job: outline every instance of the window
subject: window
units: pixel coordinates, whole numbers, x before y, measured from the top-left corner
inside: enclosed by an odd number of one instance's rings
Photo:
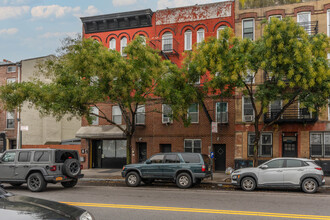
[[[6,117],[7,115],[6,123],[7,121],[7,125],[6,128],[15,128],[15,121],[14,116],[15,118],[15,113],[13,112],[7,112]]]
[[[20,152],[18,158],[18,162],[29,162],[30,160],[31,152]]]
[[[311,13],[309,12],[301,12],[303,13],[298,13],[297,16],[297,23],[304,28],[309,35],[311,34]]]
[[[185,43],[185,50],[192,50],[192,31],[190,30],[186,30],[188,31],[185,31],[184,37]]]
[[[272,149],[273,145],[272,138],[272,134],[270,133],[263,133],[262,135],[261,133],[261,138],[259,142],[259,147],[258,156],[265,157],[272,157]],[[249,133],[248,138],[248,156],[253,156],[254,154],[254,148],[255,134],[253,133]]]
[[[7,78],[7,84],[15,83],[16,82],[16,78]]]
[[[181,154],[183,159],[185,162],[186,163],[199,163],[201,162],[200,159],[199,155],[197,154]]]
[[[252,122],[254,119],[254,111],[252,103],[250,97],[242,97],[242,101],[243,101],[242,105],[243,109],[243,122]]]
[[[163,154],[160,154],[152,156],[149,160],[152,162],[150,163],[163,163],[164,155]]]
[[[282,101],[280,100],[276,100],[272,102],[271,101],[270,107],[271,117],[272,119],[276,117],[277,114],[281,111],[282,107]]]
[[[34,161],[37,162],[48,162],[49,160],[49,152],[43,151],[36,151],[34,154]]]
[[[109,49],[114,50],[116,50],[116,39],[114,38],[113,37],[110,41],[109,45]]]
[[[8,66],[7,69],[7,73],[16,72],[16,66]]]
[[[102,145],[102,152],[105,158],[126,158],[126,147],[127,141],[125,140],[103,140]]]
[[[168,32],[167,32],[163,34],[162,39],[162,50],[166,52],[172,52],[173,48],[173,37],[172,33]]]
[[[328,120],[330,120],[330,99],[328,99]]]
[[[217,30],[217,39],[219,39],[220,35],[220,31],[226,28],[228,26],[225,25],[220,26]]]
[[[136,124],[145,124],[145,105],[139,105],[136,112]]]
[[[228,103],[226,102],[219,102],[217,103],[216,104],[216,121],[220,123],[228,123]]]
[[[270,22],[272,18],[276,18],[280,20],[282,20],[282,15],[271,15],[270,17],[269,15],[269,20]]]
[[[197,43],[202,43],[200,42],[204,41],[205,37],[205,32],[203,28],[199,28],[201,29],[198,29],[197,34]]]
[[[291,159],[287,159],[286,162],[286,167],[290,168],[293,167],[303,167],[304,165],[304,163],[302,161],[298,160]]]
[[[199,107],[197,103],[193,103],[195,104],[191,104],[188,110],[188,119],[190,119],[190,122],[193,123],[198,123],[199,121]]]
[[[172,115],[173,113],[170,105],[164,104],[162,106],[162,123],[170,123],[174,122],[172,120]]]
[[[14,162],[15,160],[15,158],[16,152],[8,152],[4,154],[2,158],[2,162]]]
[[[99,125],[99,117],[96,116],[91,114],[92,119],[91,124],[92,125]],[[90,112],[94,114],[99,115],[99,109],[96,107],[90,107]]]
[[[179,159],[178,155],[172,154],[174,155],[165,155],[165,158],[164,163],[180,163],[180,159]]]
[[[97,76],[91,76],[90,81],[90,85],[93,86],[98,86],[99,81],[99,77]]]
[[[243,29],[242,34],[243,32],[242,38],[245,39],[243,38],[248,38],[252,40],[254,40],[254,19],[245,19],[247,20],[243,20]]]
[[[201,153],[201,144],[202,146],[201,140],[197,139],[187,139],[185,140],[184,141],[184,148],[185,152]]]
[[[143,40],[143,45],[146,45],[146,37],[143,35],[139,35]]]
[[[321,132],[319,133],[311,133],[310,136],[310,152],[312,157],[330,157],[330,132]]]
[[[253,71],[252,71],[248,69],[247,68],[247,73],[244,79],[244,82],[247,83],[252,84],[250,83],[255,83],[255,79]]]
[[[112,121],[116,124],[122,124],[122,114],[120,109],[119,106],[112,106]]]
[[[276,159],[278,160],[273,160],[267,163],[264,164],[267,165],[269,169],[270,168],[280,168],[284,167],[284,160],[282,159]]]
[[[330,10],[328,10],[327,13],[327,28],[328,36],[330,36]],[[328,60],[329,58],[329,53],[328,55]]]
[[[124,50],[127,46],[127,38],[125,37],[124,36],[121,40],[121,48],[120,49],[122,57],[123,56],[128,56],[126,55],[128,54],[124,53]]]

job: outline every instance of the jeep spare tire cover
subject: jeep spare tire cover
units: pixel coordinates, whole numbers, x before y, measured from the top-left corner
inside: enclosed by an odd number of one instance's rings
[[[66,175],[70,177],[75,177],[79,174],[80,170],[80,164],[78,160],[76,159],[69,159],[65,160],[65,161],[63,165],[63,173]]]

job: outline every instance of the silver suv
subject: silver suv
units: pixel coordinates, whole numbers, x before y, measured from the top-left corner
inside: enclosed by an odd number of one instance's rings
[[[324,174],[321,167],[318,166],[313,160],[300,158],[277,158],[266,162],[259,166],[254,168],[244,168],[236,170],[231,174],[232,185],[240,186],[243,190],[247,191],[251,191],[258,187],[272,187],[301,188],[304,192],[309,193],[313,193],[317,191],[318,187],[325,184]]]
[[[19,186],[26,182],[29,190],[33,192],[39,192],[44,190],[48,183],[54,183],[61,182],[64,188],[73,187],[77,184],[79,178],[82,178],[81,169],[79,159],[79,155],[77,151],[73,150],[47,149],[18,149],[14,150],[9,150],[3,153],[3,154],[0,158],[0,183],[8,183],[14,186]]]

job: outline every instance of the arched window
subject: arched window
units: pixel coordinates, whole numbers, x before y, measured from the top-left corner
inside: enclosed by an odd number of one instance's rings
[[[116,39],[114,38],[112,38],[109,43],[109,49],[114,50],[116,50]]]
[[[185,31],[184,35],[185,45],[185,50],[192,50],[192,31],[190,30],[186,30],[188,31]]]
[[[201,43],[205,38],[205,32],[203,28],[199,28],[201,29],[198,29],[197,34],[197,43]]]
[[[171,32],[167,32],[163,34],[162,39],[162,50],[166,52],[172,52],[173,48],[173,34]]]
[[[217,30],[217,39],[219,39],[220,33],[220,31],[226,28],[228,26],[225,25],[220,26]]]
[[[125,37],[124,36],[121,40],[121,46],[120,51],[122,56],[126,56],[128,54],[124,53],[124,51],[125,47],[126,49],[127,43],[127,38]]]
[[[139,36],[144,40],[144,43],[142,44],[146,45],[146,37],[144,35],[140,34]]]

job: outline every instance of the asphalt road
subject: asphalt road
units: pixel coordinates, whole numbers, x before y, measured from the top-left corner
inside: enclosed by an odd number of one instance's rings
[[[272,191],[260,190],[252,192],[246,192],[239,190],[205,190],[201,188],[193,188],[185,190],[179,189],[174,186],[141,186],[136,188],[105,186],[95,186],[84,184],[78,184],[75,188],[69,189],[64,189],[60,184],[56,185],[48,184],[47,191],[40,193],[33,193],[27,190],[26,186],[15,188],[5,185],[7,190],[14,193],[53,200],[63,202],[81,207],[91,212],[98,220],[119,219],[132,219],[136,220],[143,219],[191,219],[257,219],[330,219],[330,194],[322,192],[314,194],[306,194],[296,190],[283,191],[279,190]]]

